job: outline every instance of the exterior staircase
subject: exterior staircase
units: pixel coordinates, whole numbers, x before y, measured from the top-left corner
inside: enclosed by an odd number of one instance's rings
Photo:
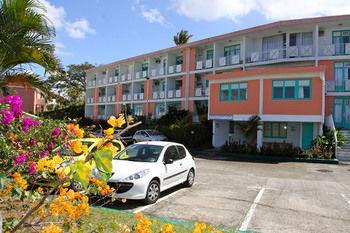
[[[340,161],[350,161],[350,130],[341,130],[340,132],[346,139],[346,141],[344,145],[340,146],[338,146],[337,155],[337,159]]]

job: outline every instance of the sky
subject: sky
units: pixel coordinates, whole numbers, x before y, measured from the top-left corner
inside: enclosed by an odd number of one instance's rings
[[[78,64],[86,61],[95,65],[105,64],[125,58],[173,46],[172,36],[182,29],[188,30],[193,36],[192,41],[201,39],[275,21],[290,19],[331,15],[350,14],[350,0],[221,0],[39,0],[47,9],[46,15],[57,31],[54,41],[56,48],[56,54],[63,65]]]

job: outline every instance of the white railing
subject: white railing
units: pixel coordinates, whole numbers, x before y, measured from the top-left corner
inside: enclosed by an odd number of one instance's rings
[[[234,65],[240,64],[240,56],[238,55],[234,55],[232,56],[228,56],[220,57],[218,60],[218,62],[219,66],[223,66]]]
[[[131,94],[128,94],[127,96],[127,100],[130,101],[131,101]]]
[[[108,96],[107,98],[107,102],[114,102],[115,100],[115,95],[111,95],[113,96]]]
[[[152,69],[151,72],[151,76],[154,77],[157,75],[157,70],[156,69]]]
[[[182,72],[182,64],[178,64],[177,66],[176,64],[176,72],[178,73]]]
[[[169,66],[169,72],[168,70],[169,74],[173,74],[174,72],[175,66]]]
[[[168,90],[168,98],[173,98],[174,96],[174,91],[172,90]]]
[[[209,94],[209,88],[207,86],[205,89],[205,96],[208,96]]]
[[[203,69],[203,61],[197,61],[196,64],[196,70],[200,70]]]
[[[138,94],[136,92],[134,95],[134,100],[138,100]]]
[[[99,103],[107,102],[106,101],[107,99],[105,95],[104,97],[99,97]]]
[[[164,68],[160,68],[159,71],[159,75],[165,75],[165,69]]]
[[[273,49],[266,51],[260,52],[256,51],[251,53],[249,58],[247,60],[248,63],[261,62],[273,60],[276,60],[286,58],[286,49],[284,48],[282,49]],[[292,50],[294,50],[293,48]]]
[[[176,90],[175,92],[175,96],[176,98],[180,98],[181,96],[181,88],[180,90]]]
[[[125,94],[122,95],[122,100],[125,101],[127,100],[127,95]]]
[[[117,83],[118,81],[119,76],[118,78],[118,76],[114,76],[114,82]]]
[[[329,80],[327,81],[326,82],[326,91],[331,92],[349,92],[350,90],[350,80]]]
[[[115,95],[113,95],[112,98],[112,102],[115,102]]]
[[[143,71],[142,73],[142,77],[145,78],[147,77],[148,72],[147,71]]]
[[[123,83],[126,79],[126,76],[127,75],[123,74],[121,76],[121,80]]]
[[[129,74],[127,74],[127,80],[129,80],[129,82],[132,78],[132,76],[129,72]]]
[[[334,44],[321,44],[319,47],[319,55],[322,56],[326,56],[345,55],[350,55],[350,43],[336,43]]]
[[[140,79],[140,72],[136,72],[135,75],[135,79]]]
[[[94,102],[92,97],[88,97],[86,100],[87,103],[89,104]]]
[[[153,92],[153,99],[158,99],[158,92]]]
[[[198,97],[202,96],[202,88],[195,88],[195,96]]]
[[[211,59],[207,59],[205,62],[205,68],[212,68],[213,66],[213,60]]]
[[[159,94],[160,99],[164,99],[165,97],[165,92],[164,91],[160,91]]]
[[[142,100],[144,99],[144,93],[139,93],[139,99]]]
[[[200,61],[202,60],[196,61],[196,65],[195,69],[197,70],[208,69],[213,67],[213,61],[212,59],[208,59],[206,60]]]
[[[109,77],[108,79],[108,83],[113,83],[113,77]]]

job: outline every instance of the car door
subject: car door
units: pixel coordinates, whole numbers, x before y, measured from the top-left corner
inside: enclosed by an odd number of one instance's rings
[[[188,169],[189,171],[191,165],[188,161],[186,150],[182,145],[176,145],[176,146],[178,153],[179,169],[181,170],[178,172],[182,172],[179,176],[179,180],[184,181],[187,179]]]
[[[163,182],[163,186],[164,188],[168,188],[174,185],[179,179],[179,173],[180,167],[180,163],[178,159],[178,152],[176,146],[172,145],[166,149],[166,150],[164,154],[163,161],[164,165]],[[168,161],[172,160],[171,161],[171,162]]]

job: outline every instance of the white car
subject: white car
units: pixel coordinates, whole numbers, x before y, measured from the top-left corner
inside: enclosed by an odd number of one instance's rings
[[[196,166],[193,158],[186,148],[181,144],[171,142],[157,141],[151,142],[143,142],[134,144],[129,146],[116,155],[113,161],[113,174],[108,183],[112,187],[116,189],[117,197],[120,198],[140,200],[144,200],[146,204],[155,203],[160,196],[160,192],[180,184],[190,187],[193,185],[196,172]]]
[[[164,141],[168,139],[160,132],[156,130],[139,130],[137,131],[136,131],[133,137],[134,142],[151,141]]]

